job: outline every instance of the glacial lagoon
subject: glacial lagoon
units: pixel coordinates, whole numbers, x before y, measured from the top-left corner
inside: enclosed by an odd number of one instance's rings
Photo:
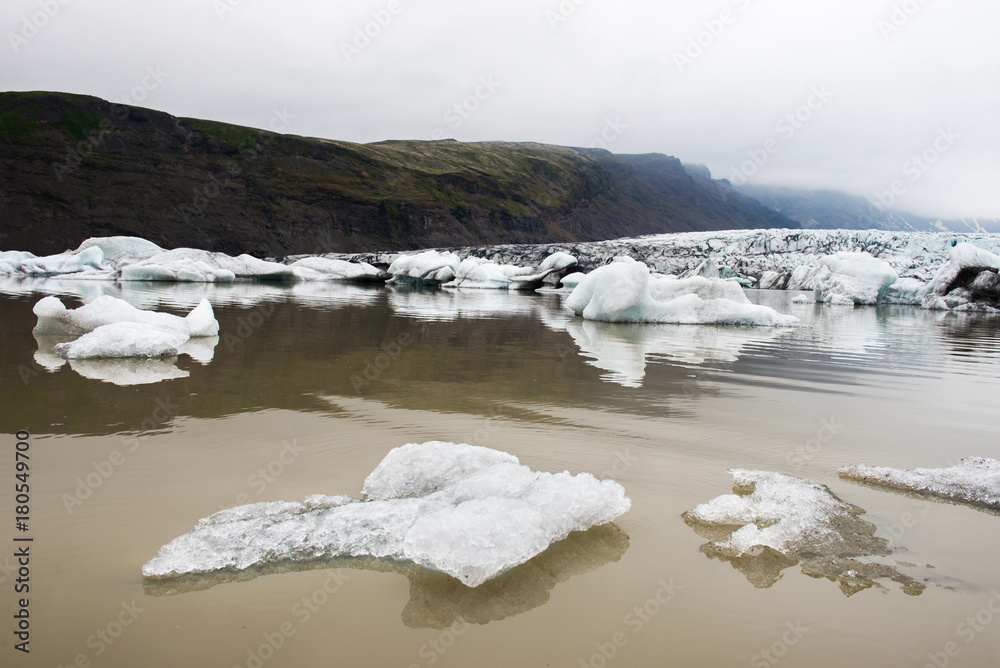
[[[752,301],[800,318],[802,326],[777,329],[583,322],[562,308],[566,295],[360,287],[325,283],[212,285],[10,280],[0,284],[5,451],[0,474],[12,478],[14,433],[28,429],[32,447],[32,665],[154,666],[691,666],[992,665],[1000,654],[999,516],[975,508],[886,491],[837,477],[839,467],[859,463],[904,468],[949,466],[968,456],[1000,458],[1000,316],[926,311],[912,306],[848,307],[792,303],[795,293],[747,291]],[[313,494],[358,496],[364,479],[394,447],[437,440],[474,444],[512,453],[533,470],[586,472],[621,483],[633,506],[613,523],[576,533],[524,564],[475,589],[427,569],[366,559],[277,564],[259,570],[146,582],[140,570],[163,546],[218,510],[246,503],[301,500]],[[711,548],[721,537],[685,520],[685,513],[734,489],[730,468],[779,472],[818,483],[858,510],[884,548],[854,558],[876,569],[816,567],[815,559],[727,558]],[[183,315],[207,297],[221,326],[220,338],[195,354],[148,362],[62,361],[50,354],[53,341],[34,339],[32,305],[51,293],[71,307],[106,293],[141,307]],[[11,587],[13,558],[0,559],[2,585]],[[13,487],[0,487],[1,507],[14,508]],[[12,620],[11,596],[0,598],[0,613]]]

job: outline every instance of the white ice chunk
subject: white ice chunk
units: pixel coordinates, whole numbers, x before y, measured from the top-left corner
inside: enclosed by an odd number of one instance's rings
[[[342,260],[319,257],[307,257],[288,265],[299,279],[309,281],[373,281],[378,279],[380,275],[379,270],[370,264],[363,262],[350,262]]]
[[[842,477],[897,489],[922,493],[984,507],[1000,510],[1000,460],[975,457],[962,459],[956,466],[935,469],[923,468],[908,470],[860,465],[842,467],[839,472]]]
[[[478,258],[469,257],[462,261],[453,280],[445,284],[445,287],[453,287],[487,289],[508,289],[511,284],[511,277],[524,272],[521,268],[509,265],[501,265]]]
[[[586,274],[579,272],[574,272],[563,277],[560,282],[563,287],[566,288],[573,289],[585,278]]]
[[[139,261],[164,252],[163,248],[152,242],[138,237],[122,236],[114,236],[110,237],[96,237],[85,240],[78,248],[76,252],[81,252],[93,247],[99,248],[102,252],[104,260],[116,265],[123,260]]]
[[[551,270],[555,270],[564,269],[569,267],[576,266],[578,262],[576,257],[564,252],[555,252],[542,261],[537,268],[537,272],[543,272]]]
[[[875,305],[880,301],[887,288],[898,280],[897,272],[886,262],[876,258],[866,252],[839,252],[833,255],[823,257],[820,261],[822,265],[819,273],[813,278],[817,301],[835,304],[846,305],[849,300],[853,304]]]
[[[838,499],[824,486],[800,478],[772,472],[734,469],[730,471],[734,478],[734,490],[740,493],[721,496],[697,506],[687,514],[690,519],[707,524],[740,527],[727,540],[716,543],[721,552],[735,556],[750,552],[759,547],[769,547],[781,553],[787,553],[811,542],[818,543],[837,538],[838,532],[832,523],[837,518],[852,512],[854,507]]]
[[[779,313],[769,307],[750,304],[737,283],[700,278],[677,280],[657,277],[651,281],[649,268],[643,263],[632,261],[621,261],[604,266],[587,275],[577,286],[566,301],[566,306],[586,319],[610,322],[630,322],[764,326],[790,326],[797,322],[797,318]],[[702,298],[699,292],[707,296]]]
[[[72,342],[57,344],[54,348],[57,353],[69,359],[88,358],[113,358],[142,357],[155,358],[177,356],[178,348],[188,341],[189,337],[186,331],[142,322],[119,322],[99,327]]]
[[[435,442],[407,445],[390,452],[365,482],[365,501],[341,497],[311,497],[303,503],[272,502],[227,509],[199,522],[195,529],[166,545],[142,568],[145,578],[163,578],[228,569],[239,570],[275,563],[344,557],[375,557],[411,562],[450,574],[473,588],[528,560],[575,531],[610,522],[631,507],[623,488],[612,480],[598,481],[589,474],[545,473],[531,471],[510,454],[474,446]]]
[[[392,277],[391,282],[424,285],[437,285],[453,280],[457,274],[462,260],[454,253],[443,253],[435,251],[427,251],[414,255],[401,255],[388,267],[388,272]]]
[[[144,323],[183,331],[190,337],[215,336],[219,333],[219,324],[210,303],[205,298],[185,317],[137,309],[127,302],[107,295],[101,295],[91,302],[73,310],[68,310],[57,297],[46,296],[34,305],[33,310],[39,321],[33,331],[37,335],[78,336],[92,331],[104,325],[122,322]]]
[[[92,247],[78,252],[68,252],[52,256],[23,259],[19,268],[20,273],[32,276],[53,276],[67,274],[74,274],[87,271],[93,272],[108,269],[104,265],[104,256],[102,250],[98,247]]]
[[[287,281],[296,280],[296,275],[293,269],[285,265],[266,261],[244,254],[234,258],[225,254],[195,249],[180,248],[161,253],[140,261],[125,265],[120,267],[120,280],[127,281],[140,280],[182,282],[231,282],[236,279],[272,280]]]

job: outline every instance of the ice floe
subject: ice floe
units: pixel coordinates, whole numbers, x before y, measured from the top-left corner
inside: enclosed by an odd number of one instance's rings
[[[898,490],[907,491],[967,504],[1000,512],[1000,460],[975,457],[962,459],[957,465],[943,468],[918,468],[909,470],[861,465],[843,467],[839,471],[840,477]]]
[[[78,336],[92,331],[102,326],[121,322],[142,323],[182,331],[190,337],[216,336],[219,332],[219,326],[210,303],[205,298],[185,317],[137,309],[125,301],[105,294],[76,309],[70,310],[56,297],[48,296],[41,299],[32,309],[38,320],[33,332],[39,335],[53,335]]]
[[[382,272],[370,264],[361,262],[353,263],[342,260],[322,257],[308,257],[294,262],[289,265],[297,278],[306,281],[338,281],[361,282],[380,282],[383,276]]]
[[[959,243],[950,250],[949,261],[937,274],[927,287],[922,303],[926,308],[945,310],[976,310],[995,311],[1000,309],[1000,256],[968,243]]]
[[[449,282],[455,279],[462,261],[458,256],[452,253],[429,250],[415,255],[400,255],[391,263],[387,271],[391,276],[390,283],[398,283],[433,286]]]
[[[724,280],[703,278],[677,279],[651,275],[648,267],[643,263],[624,258],[590,273],[578,284],[566,301],[566,307],[586,319],[610,322],[741,325],[748,326],[789,326],[798,322],[797,318],[779,313],[772,308],[750,304],[738,284]]]
[[[439,442],[406,445],[392,450],[365,481],[362,498],[312,496],[301,502],[265,502],[226,510],[201,520],[192,531],[167,544],[141,569],[146,578],[170,578],[187,574],[245,570],[285,562],[300,562],[351,557],[368,557],[412,563],[453,576],[473,588],[527,561],[574,532],[611,522],[631,507],[623,488],[612,480],[599,481],[589,474],[549,473],[531,471],[510,454],[477,446]]]
[[[888,578],[900,583],[907,593],[919,594],[925,586],[891,565],[869,558],[892,554],[886,540],[875,536],[876,526],[861,517],[866,511],[838,498],[826,486],[799,478],[774,472],[733,469],[733,492],[697,506],[683,515],[685,521],[703,536],[712,540],[701,548],[707,556],[729,562],[757,587],[770,587],[780,578],[782,570],[800,563],[804,573],[816,577],[825,577],[838,583],[847,596],[874,585],[878,579]]]

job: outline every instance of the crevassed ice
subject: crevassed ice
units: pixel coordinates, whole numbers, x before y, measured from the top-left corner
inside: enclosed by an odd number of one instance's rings
[[[342,557],[376,557],[410,562],[450,574],[473,588],[528,560],[573,532],[612,521],[631,507],[622,487],[612,480],[599,481],[589,474],[549,473],[531,471],[510,454],[477,446],[440,442],[406,445],[391,451],[365,482],[363,499],[315,496],[301,503],[277,502],[253,504],[223,511],[200,521],[192,531],[167,544],[142,569],[146,578],[163,578],[228,569],[239,570],[287,561],[304,561]]]
[[[940,468],[918,468],[911,470],[861,465],[843,467],[838,471],[842,477],[905,491],[912,491],[1000,511],[1000,460],[976,457],[962,459],[956,466]]]

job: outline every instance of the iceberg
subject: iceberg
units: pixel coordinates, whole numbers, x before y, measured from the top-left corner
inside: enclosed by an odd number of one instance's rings
[[[348,557],[371,558],[411,563],[453,576],[469,587],[476,587],[529,560],[572,533],[611,522],[631,507],[623,488],[612,480],[599,481],[589,474],[533,472],[510,454],[478,446],[441,442],[410,443],[392,450],[365,481],[361,499],[339,496],[312,496],[301,502],[266,502],[227,509],[199,521],[195,528],[164,546],[142,569],[144,577],[158,580],[190,574],[248,570],[286,562],[310,562]]]
[[[255,258],[245,254],[235,257],[226,254],[186,248],[180,248],[160,253],[140,261],[121,266],[119,270],[119,281],[215,282],[224,283],[240,279],[268,281],[297,281],[295,271],[288,266]]]
[[[298,279],[305,281],[339,281],[362,282],[377,282],[382,280],[382,273],[372,265],[362,262],[356,263],[316,256],[303,258],[288,265]]]
[[[70,310],[56,297],[48,296],[41,299],[32,309],[38,320],[33,332],[37,335],[79,336],[93,331],[102,326],[121,322],[142,323],[185,332],[188,337],[207,337],[219,335],[219,325],[209,301],[203,298],[195,308],[185,317],[137,309],[127,302],[108,295],[103,295],[76,309]]]
[[[897,272],[886,262],[878,259],[866,252],[839,252],[833,255],[821,257],[821,271],[814,281],[817,302],[840,304],[874,305],[880,302],[886,290],[898,280]]]
[[[143,322],[118,322],[101,326],[71,342],[61,343],[54,346],[56,354],[71,359],[116,358],[141,357],[155,358],[176,356],[180,347],[189,340],[188,332],[173,327],[157,325]]]
[[[500,265],[481,258],[470,257],[461,261],[454,279],[444,284],[444,287],[453,288],[500,289],[510,289],[512,277],[524,273],[528,270],[512,265]]]
[[[862,465],[846,466],[839,470],[840,477],[892,489],[913,492],[1000,512],[1000,460],[975,457],[962,459],[957,465],[944,468],[919,468],[908,470]]]
[[[590,273],[578,284],[566,301],[566,307],[585,319],[612,322],[739,325],[750,326],[790,326],[798,322],[797,318],[779,313],[768,307],[750,304],[739,285],[734,282],[700,277],[685,279],[673,279],[651,275],[647,264],[623,258]]]
[[[414,255],[403,255],[398,257],[392,262],[387,271],[392,277],[389,283],[397,283],[434,286],[449,282],[455,279],[462,261],[458,256],[452,253],[443,253],[436,251],[430,250]]]
[[[712,541],[701,548],[707,556],[730,562],[756,586],[762,588],[770,587],[780,578],[782,570],[801,562],[803,572],[814,577],[825,577],[838,583],[846,596],[875,585],[877,579],[887,577],[901,584],[906,593],[918,594],[925,588],[923,584],[900,572],[893,566],[872,560],[858,561],[858,557],[886,556],[892,553],[886,540],[875,536],[876,526],[861,517],[866,511],[838,498],[826,486],[788,475],[764,471],[735,469],[730,471],[734,478],[733,493],[699,505],[683,515],[684,520],[698,532]]]

